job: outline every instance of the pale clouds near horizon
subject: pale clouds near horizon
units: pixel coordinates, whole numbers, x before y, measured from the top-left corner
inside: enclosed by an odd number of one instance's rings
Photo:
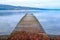
[[[60,0],[0,0],[0,4],[5,4],[18,6],[26,6],[33,7],[46,8],[60,8]]]

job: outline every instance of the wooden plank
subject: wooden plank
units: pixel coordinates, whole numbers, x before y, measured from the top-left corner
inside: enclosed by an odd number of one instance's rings
[[[45,33],[41,25],[33,14],[27,13],[20,21],[17,25],[15,29],[14,28],[13,32],[19,31],[23,31],[36,33]]]
[[[7,40],[48,40],[48,37],[44,31],[41,25],[33,14],[26,14],[20,21],[17,25],[15,29],[13,31]]]

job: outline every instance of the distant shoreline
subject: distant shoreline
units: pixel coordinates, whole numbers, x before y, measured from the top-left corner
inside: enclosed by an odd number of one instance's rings
[[[20,6],[16,6],[8,5],[0,4],[0,10],[60,10],[60,9],[56,9],[44,8],[40,8],[30,7]]]

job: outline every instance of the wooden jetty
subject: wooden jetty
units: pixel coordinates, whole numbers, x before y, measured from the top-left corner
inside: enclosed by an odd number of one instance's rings
[[[26,14],[20,21],[17,25],[15,29],[14,28],[13,33],[17,31],[24,31],[32,33],[45,33],[45,32],[42,27],[41,25],[33,14]]]
[[[43,29],[41,25],[37,19],[33,14],[29,13],[27,13],[19,22],[15,28],[10,35],[6,36],[0,36],[0,40],[60,40],[60,36],[56,35],[47,35]]]
[[[11,34],[11,36],[7,39],[10,40],[48,40],[48,37],[43,29],[41,25],[34,15],[30,13],[27,13],[20,21],[15,28]],[[23,36],[23,37],[22,38],[22,36]]]

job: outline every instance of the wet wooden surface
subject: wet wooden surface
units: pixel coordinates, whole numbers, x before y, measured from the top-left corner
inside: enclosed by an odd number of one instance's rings
[[[44,31],[41,25],[33,14],[26,14],[20,21],[15,28],[7,40],[48,40],[48,37]]]
[[[17,25],[13,31],[13,32],[20,31],[24,31],[29,32],[32,33],[30,32],[35,33],[45,33],[41,25],[33,14],[29,13],[27,13],[20,21]]]

